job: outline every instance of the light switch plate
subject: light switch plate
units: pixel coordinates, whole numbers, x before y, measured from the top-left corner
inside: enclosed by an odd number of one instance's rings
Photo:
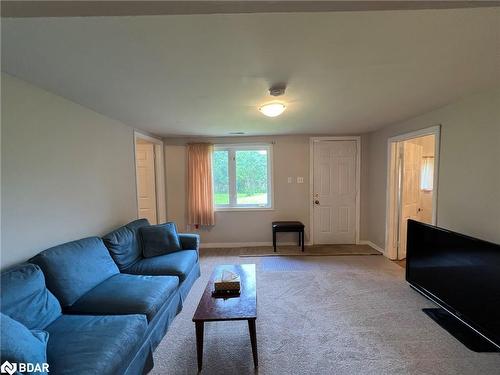
[[[301,184],[304,183],[304,178],[302,177],[297,177],[297,183]]]
[[[288,177],[287,181],[289,184],[292,183],[292,177]]]

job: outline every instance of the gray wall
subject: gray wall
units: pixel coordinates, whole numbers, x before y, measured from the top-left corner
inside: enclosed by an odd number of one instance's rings
[[[53,245],[91,235],[99,235],[136,217],[137,213],[136,206],[133,140],[133,129],[67,100],[49,93],[18,79],[2,74],[2,139],[1,160],[2,164],[1,257],[1,267],[4,268],[27,259],[38,252]]]
[[[439,226],[495,242],[500,243],[500,88],[475,94],[439,109],[369,134],[365,138],[366,155],[365,162],[366,177],[362,181],[365,198],[362,202],[362,238],[367,239],[381,247],[385,246],[387,163],[387,143],[389,137],[439,124],[441,124],[441,134],[437,220]]]
[[[165,139],[165,146],[167,193],[167,216],[169,220],[177,221],[180,230],[191,229],[186,227],[186,195],[185,182],[186,178],[185,153],[185,142],[200,141],[219,143],[260,142],[275,142],[273,147],[274,201],[274,210],[238,211],[216,211],[216,225],[209,229],[199,230],[203,243],[223,243],[268,242],[272,241],[271,222],[275,220],[301,220],[306,226],[306,242],[309,236],[309,136],[277,136],[272,137],[205,138],[201,139]],[[280,240],[285,242],[296,241],[296,235],[285,233],[280,235]],[[298,184],[295,179],[300,176],[304,178],[304,183]],[[294,182],[289,185],[287,181],[287,177],[293,177]]]
[[[190,142],[202,141],[218,144],[229,143],[274,142],[273,149],[273,166],[274,210],[238,211],[216,211],[216,226],[199,230],[202,240],[202,244],[253,243],[263,244],[272,242],[271,222],[277,220],[299,220],[305,224],[305,238],[307,243],[310,238],[310,187],[309,183],[310,169],[309,161],[310,145],[310,136],[306,135],[293,136],[237,137],[213,138],[165,138],[165,155],[167,202],[167,216],[168,220],[176,221],[180,230],[195,231],[186,227],[186,186],[185,143]],[[297,235],[293,233],[280,233],[278,240],[284,243],[297,242]],[[363,162],[365,152],[364,137],[361,138],[361,153],[362,157],[361,178],[367,174]],[[299,185],[296,181],[296,177],[304,177],[304,183]],[[362,189],[361,194],[361,203],[367,193]],[[292,177],[293,183],[287,183],[288,177]]]
[[[136,217],[135,180],[133,146],[133,129],[10,76],[2,74],[2,162],[1,261],[2,269],[25,259],[50,246],[89,235],[99,235]],[[392,136],[438,124],[442,124],[440,171],[438,198],[438,225],[500,243],[500,89],[475,94],[442,108],[366,135],[362,137],[361,202],[361,240],[368,240],[383,248],[385,244],[386,184],[387,174],[387,139]],[[309,136],[277,136],[275,137],[204,139],[215,143],[256,142],[274,142],[274,167],[275,209],[271,211],[216,212],[217,226],[200,232],[204,243],[271,242],[270,222],[274,220],[298,219],[306,224],[306,239],[309,238]],[[178,222],[180,229],[185,231],[185,143],[201,139],[167,139],[165,148],[168,219]],[[304,176],[304,184],[287,184],[289,177]],[[285,234],[282,239],[289,242],[296,238]]]

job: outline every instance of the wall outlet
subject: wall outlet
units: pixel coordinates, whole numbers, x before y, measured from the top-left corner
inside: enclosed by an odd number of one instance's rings
[[[297,177],[297,183],[301,184],[304,183],[304,178],[302,177]]]
[[[292,177],[288,177],[287,181],[290,185],[292,182]]]

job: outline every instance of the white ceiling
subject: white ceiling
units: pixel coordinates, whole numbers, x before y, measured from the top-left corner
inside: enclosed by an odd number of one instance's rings
[[[250,135],[281,134],[351,134],[367,132],[447,104],[468,93],[500,85],[500,8],[471,9],[308,13],[188,15],[113,17],[2,18],[2,70],[129,125],[161,135],[185,135],[222,136],[242,131]],[[266,118],[257,110],[258,106],[272,99],[267,93],[269,85],[284,81],[289,85],[284,99],[288,107],[283,115],[275,119]]]

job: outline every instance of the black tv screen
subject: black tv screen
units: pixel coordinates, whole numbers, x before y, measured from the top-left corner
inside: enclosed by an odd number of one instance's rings
[[[416,289],[471,327],[500,348],[500,245],[481,240],[437,227],[408,219],[406,275],[406,280]]]

